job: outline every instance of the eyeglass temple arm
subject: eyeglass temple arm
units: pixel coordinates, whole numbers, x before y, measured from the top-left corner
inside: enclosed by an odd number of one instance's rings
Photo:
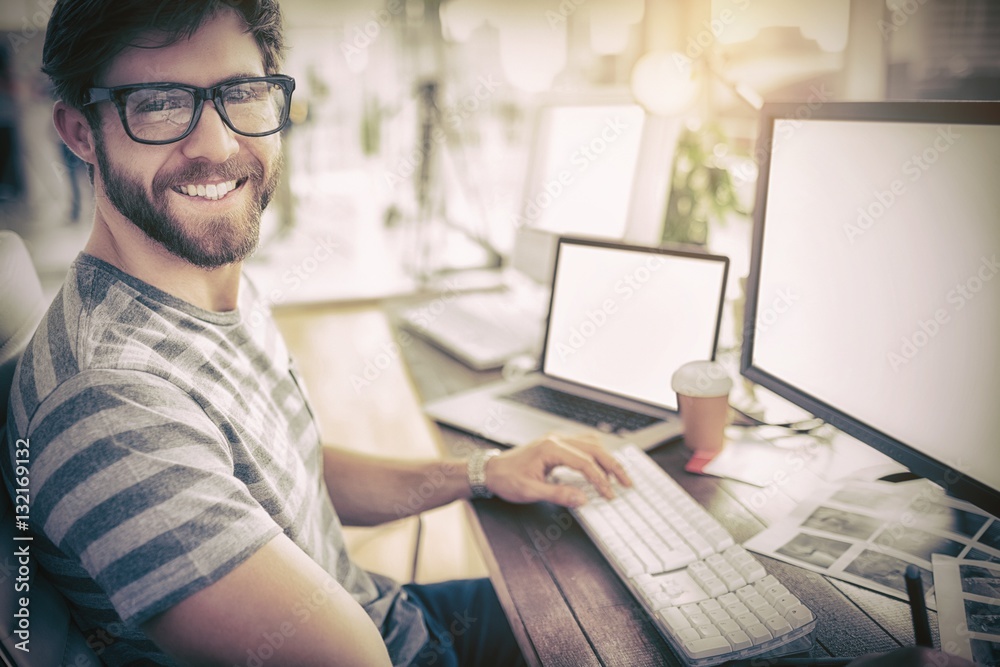
[[[84,102],[84,106],[90,105],[98,102],[112,99],[112,89],[108,88],[91,88],[88,92],[87,98]]]

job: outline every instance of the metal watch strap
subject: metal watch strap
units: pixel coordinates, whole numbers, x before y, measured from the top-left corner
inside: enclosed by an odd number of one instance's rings
[[[477,450],[468,458],[468,480],[472,493],[472,498],[491,498],[493,495],[486,486],[486,466],[489,460],[500,453],[500,449],[488,449],[486,450]]]

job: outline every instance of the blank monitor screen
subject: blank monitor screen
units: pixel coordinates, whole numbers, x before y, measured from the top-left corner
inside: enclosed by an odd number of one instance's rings
[[[559,246],[543,363],[545,374],[676,411],[677,407],[670,380],[674,371],[688,361],[714,359],[728,264],[726,257],[676,252],[615,244],[562,239]]]
[[[758,154],[762,159],[746,320],[743,365],[744,374],[902,462],[916,472],[995,513],[1000,509],[1000,191],[1000,103],[867,103],[827,105],[806,119],[791,105],[766,105]]]
[[[549,105],[541,109],[528,172],[524,199],[517,216],[518,223],[553,233],[619,239],[624,236],[645,123],[645,111],[636,104]]]

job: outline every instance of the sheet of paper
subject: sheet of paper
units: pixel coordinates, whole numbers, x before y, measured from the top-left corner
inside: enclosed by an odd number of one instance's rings
[[[905,600],[907,596],[903,576],[907,565],[914,564],[921,570],[928,608],[937,609],[931,559],[934,554],[962,557],[1000,558],[1000,522],[973,505],[946,496],[940,488],[923,480],[902,483],[850,481],[816,493],[813,498],[800,504],[792,513],[746,542],[746,548],[826,575],[854,583]]]
[[[727,429],[727,445],[707,464],[702,467],[702,473],[737,480],[760,487],[766,487],[774,478],[777,472],[788,469],[791,450],[777,447],[746,429]]]
[[[965,658],[987,667],[1000,667],[1000,564],[994,560],[977,558],[988,554],[979,552],[971,558],[959,559],[938,555],[933,556],[933,571],[937,594],[941,648],[945,651]]]

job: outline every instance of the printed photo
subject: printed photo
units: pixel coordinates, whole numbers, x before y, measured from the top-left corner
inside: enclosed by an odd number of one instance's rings
[[[972,652],[972,658],[977,665],[988,667],[1000,667],[1000,643],[985,640],[973,639],[970,641]]]
[[[931,555],[935,553],[952,556],[958,556],[966,546],[962,543],[920,530],[894,525],[886,529],[874,540],[876,544],[910,554],[927,561],[931,561]]]
[[[963,565],[959,567],[963,591],[981,596],[1000,600],[1000,569],[991,569],[970,565]]]
[[[881,552],[866,549],[846,567],[845,571],[867,580],[877,583],[889,588],[906,593],[904,574],[909,562]],[[933,583],[932,573],[924,568],[919,568],[925,591],[929,591]]]
[[[898,494],[877,489],[867,488],[859,486],[846,486],[834,493],[829,499],[840,503],[865,508],[878,508],[882,509],[898,505],[901,501]]]
[[[778,553],[790,558],[806,562],[824,568],[829,568],[850,548],[851,544],[831,539],[802,533],[798,535],[777,550]]]
[[[994,520],[980,539],[979,542],[994,549],[1000,550],[1000,521]]]
[[[881,524],[879,520],[871,517],[832,508],[819,506],[801,526],[838,534],[858,539],[868,540]]]
[[[988,561],[989,562],[1000,563],[1000,556],[993,555],[973,548],[963,557],[972,560]]]
[[[988,520],[986,516],[943,504],[933,503],[923,499],[918,499],[908,508],[919,515],[916,519],[916,523],[922,527],[952,532],[970,538],[974,536]]]
[[[1000,634],[1000,606],[967,599],[965,601],[965,614],[969,631],[995,635]]]

